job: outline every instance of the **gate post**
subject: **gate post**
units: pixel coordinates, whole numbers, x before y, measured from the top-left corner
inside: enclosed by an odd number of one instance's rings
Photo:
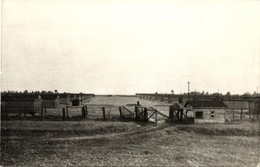
[[[65,108],[62,108],[63,121],[65,121]]]
[[[181,113],[180,118],[181,122],[183,118],[183,109],[180,109],[180,115]]]
[[[135,107],[135,117],[137,121],[138,119],[138,110],[136,105]]]
[[[103,115],[104,122],[106,120],[105,109],[105,107],[102,107]]]
[[[143,115],[143,119],[145,122],[148,121],[148,113],[147,108],[144,108]]]
[[[172,106],[170,106],[169,111],[169,117],[171,121],[173,117],[173,111]]]

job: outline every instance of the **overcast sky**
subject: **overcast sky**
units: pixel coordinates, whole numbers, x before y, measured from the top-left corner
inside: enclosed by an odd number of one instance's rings
[[[112,0],[108,1],[96,0],[83,1],[55,0],[3,0],[2,8],[2,90],[15,90],[22,91],[26,89],[30,91],[43,90],[57,90],[61,92],[87,92],[99,94],[131,94],[143,92],[152,93],[156,92],[169,93],[172,89],[176,93],[187,92],[187,82],[191,81],[191,90],[225,93],[230,90],[231,94],[248,92],[253,93],[259,87],[260,93],[260,2],[254,1],[209,1],[156,1],[144,1],[136,0],[130,1]]]

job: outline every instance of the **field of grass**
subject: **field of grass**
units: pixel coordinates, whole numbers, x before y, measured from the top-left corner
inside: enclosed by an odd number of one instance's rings
[[[129,132],[137,130],[140,126],[138,124],[131,122],[118,122],[112,121],[114,122],[96,121],[68,121],[64,122],[52,121],[1,121],[2,138],[8,138],[21,137],[25,138],[29,136],[29,137],[34,138],[58,137],[79,136],[102,134],[106,133],[125,132]]]
[[[2,144],[6,144],[2,151],[1,161],[3,165],[32,166],[104,166],[120,166],[124,165],[139,166],[252,166],[256,166],[259,161],[259,136],[255,133],[245,131],[236,135],[232,134],[223,134],[214,130],[220,128],[215,125],[208,125],[207,129],[214,131],[213,135],[201,131],[201,125],[191,125],[184,127],[179,125],[177,126],[171,126],[152,131],[145,131],[142,133],[133,133],[113,136],[109,135],[102,135],[96,138],[92,138],[81,140],[50,141],[42,140],[15,140],[11,142],[2,141]],[[236,128],[243,125],[234,125]],[[228,127],[229,131],[233,128]],[[193,130],[188,131],[190,128]],[[222,130],[225,130],[223,126]]]
[[[255,167],[260,161],[260,140],[259,135],[260,126],[259,122],[243,122],[239,121],[235,123],[223,124],[178,125],[169,125],[163,122],[157,126],[154,124],[140,125],[134,122],[102,121],[92,121],[88,120],[74,121],[41,121],[17,120],[15,121],[2,121],[1,161],[0,165],[9,166],[177,166],[238,166],[236,167],[244,166]],[[104,104],[110,103],[126,105],[137,101],[136,97],[100,97],[96,97],[95,102],[97,104],[101,102]],[[160,103],[139,100],[141,104],[154,106]],[[113,98],[118,98],[118,100],[113,100]]]

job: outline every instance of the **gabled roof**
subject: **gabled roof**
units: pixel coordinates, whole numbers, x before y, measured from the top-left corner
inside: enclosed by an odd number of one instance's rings
[[[227,106],[222,100],[216,99],[218,100],[190,100],[185,103],[184,107],[188,107],[186,106],[190,105],[194,108],[226,108]]]

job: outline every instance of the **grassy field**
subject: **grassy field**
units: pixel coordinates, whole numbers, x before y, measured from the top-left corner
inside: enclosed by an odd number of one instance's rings
[[[259,122],[243,122],[239,121],[235,123],[223,124],[178,125],[170,125],[163,123],[157,126],[154,124],[140,125],[134,122],[102,121],[91,121],[87,120],[77,121],[36,121],[22,120],[20,121],[2,121],[1,161],[0,165],[9,166],[177,166],[250,166],[255,167],[260,161],[260,143],[259,132],[260,126]],[[127,104],[136,103],[137,99],[133,97],[96,97],[92,103],[101,103],[105,104],[109,103],[126,105]],[[139,100],[141,104],[149,106],[154,106],[161,102],[152,102]]]

